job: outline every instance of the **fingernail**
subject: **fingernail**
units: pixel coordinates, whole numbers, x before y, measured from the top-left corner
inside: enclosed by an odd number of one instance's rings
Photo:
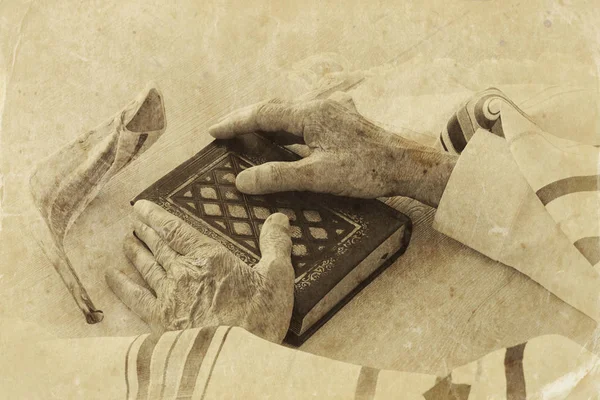
[[[227,124],[228,120],[227,116],[225,116],[215,124],[211,125],[210,129],[209,127],[208,130],[210,133],[215,132],[223,129]]]
[[[272,214],[268,217],[266,222],[267,222],[279,225],[286,228],[289,228],[290,224],[289,223],[289,219],[285,214],[281,213],[275,213],[273,214]]]
[[[146,204],[147,200],[143,200],[143,199],[135,202],[133,206],[135,212],[140,213],[142,213],[141,212],[145,206],[145,202]]]

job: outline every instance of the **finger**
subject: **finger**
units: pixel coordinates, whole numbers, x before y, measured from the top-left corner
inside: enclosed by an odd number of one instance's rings
[[[259,244],[262,257],[277,258],[282,258],[287,259],[291,257],[291,249],[292,245],[290,233],[290,226],[288,217],[282,213],[274,213],[265,220],[260,233]]]
[[[163,240],[174,250],[183,255],[185,255],[202,245],[212,243],[212,240],[203,235],[191,226],[179,218],[173,215],[159,206],[147,200],[138,200],[133,207],[135,212],[140,220],[155,231],[159,236]]]
[[[178,255],[165,241],[161,239],[157,232],[150,227],[139,221],[134,221],[134,232],[138,239],[145,243],[154,256],[155,260],[167,270],[172,262]]]
[[[308,110],[307,103],[296,104],[286,103],[261,102],[235,111],[226,116],[222,121],[209,128],[210,135],[218,139],[229,139],[236,136],[257,131],[264,131],[268,132],[281,131],[285,131],[299,136],[303,136],[304,126],[304,117]]]
[[[300,157],[305,158],[309,156],[313,153],[313,149],[306,145],[300,144],[292,144],[283,146],[284,147],[300,156]]]
[[[148,289],[142,287],[135,283],[123,273],[111,267],[106,273],[105,277],[108,284],[111,289],[123,303],[148,324],[152,324],[157,304],[157,300]]]
[[[289,268],[293,275],[293,269],[291,265],[291,255],[292,243],[290,233],[290,224],[287,216],[281,213],[275,213],[268,217],[263,226],[260,233],[259,245],[262,257],[260,261],[255,268],[262,274],[267,274],[273,269],[284,268],[284,271]]]
[[[124,240],[123,248],[125,255],[140,273],[144,279],[155,292],[158,292],[166,276],[166,272],[156,261],[154,257],[140,241],[133,236],[129,236]]]
[[[309,157],[295,162],[270,162],[247,169],[238,174],[236,180],[236,186],[239,191],[249,194],[263,194],[290,191],[297,191],[314,190],[317,178],[314,172],[313,160]]]

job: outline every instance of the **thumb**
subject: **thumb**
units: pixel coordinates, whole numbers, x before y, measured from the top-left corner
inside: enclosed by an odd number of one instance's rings
[[[290,227],[288,217],[281,213],[275,213],[268,217],[263,226],[260,233],[259,245],[262,256],[260,261],[255,268],[262,276],[274,275],[275,279],[289,280],[293,283],[294,275],[294,271],[291,262],[291,253],[292,243],[290,233]]]
[[[314,179],[314,170],[310,160],[308,158],[293,162],[271,162],[250,168],[239,173],[236,180],[236,186],[239,191],[248,194],[264,194],[289,191],[297,191],[310,190],[311,183]]]

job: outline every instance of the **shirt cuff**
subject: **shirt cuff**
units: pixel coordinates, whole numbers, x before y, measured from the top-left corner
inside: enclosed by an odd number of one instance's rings
[[[531,189],[518,168],[504,139],[481,129],[474,134],[458,160],[441,199],[434,220],[435,229],[486,255],[494,260],[498,260],[500,252],[524,198]]]

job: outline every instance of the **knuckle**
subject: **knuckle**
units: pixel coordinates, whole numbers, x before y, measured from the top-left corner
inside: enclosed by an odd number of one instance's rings
[[[338,103],[333,100],[329,99],[320,99],[322,100],[317,100],[317,102],[315,105],[317,109],[318,110],[322,112],[330,112],[337,109],[338,107]]]
[[[152,282],[153,289],[158,293],[162,293],[163,282],[163,278],[158,272],[154,271],[148,274],[148,281]]]
[[[165,245],[161,244],[156,248],[156,252],[155,257],[158,259],[164,260],[168,260],[170,261],[169,253]]]
[[[187,257],[187,261],[191,267],[197,268],[201,268],[206,266],[207,264],[207,258],[201,255],[197,254],[191,254],[191,255]]]
[[[180,234],[181,229],[181,225],[179,221],[172,219],[168,219],[162,226],[165,239],[169,241],[175,239],[177,239]]]
[[[224,248],[215,248],[214,251],[207,255],[207,266],[216,267],[221,267],[227,265],[233,264],[233,259],[235,256]]]
[[[156,277],[160,276],[158,272],[162,268],[157,261],[156,262],[155,260],[150,263],[148,263],[148,266],[147,271],[149,271],[148,274],[149,276]]]
[[[134,296],[136,300],[137,301],[141,304],[145,306],[148,306],[151,302],[151,295],[147,293],[140,288],[135,291]]]
[[[275,164],[271,164],[273,165],[270,165],[268,170],[268,174],[273,182],[278,185],[283,184],[281,183],[285,182],[285,178],[281,167]]]
[[[141,224],[136,227],[135,231],[139,239],[143,242],[147,244],[150,241],[152,241],[152,228],[151,228],[145,224]]]
[[[167,243],[190,244],[200,246],[201,241],[199,235],[196,235],[194,229],[187,229],[185,223],[180,221],[172,221],[171,225],[167,229],[164,237]]]
[[[146,215],[149,220],[153,220],[155,218],[156,214],[156,212],[154,208],[150,206],[150,205],[149,201],[146,205],[146,203],[143,204],[143,211],[144,209]]]
[[[328,108],[337,108],[338,104],[339,103],[335,101],[330,99],[324,99],[322,105],[323,103],[323,107]]]
[[[280,250],[280,249],[285,250],[289,246],[291,246],[291,240],[289,235],[283,235],[272,232],[267,235],[264,240],[264,245],[269,248]]]
[[[271,102],[266,102],[261,104],[257,107],[255,112],[255,116],[258,120],[267,116],[272,108],[273,103]]]
[[[136,233],[145,233],[147,230],[147,226],[146,224],[139,221],[135,221],[137,222],[134,225],[134,229]]]
[[[278,97],[273,97],[275,98],[271,98],[267,103],[268,104],[280,104],[284,103],[284,100],[282,98]]]
[[[319,100],[319,102],[314,113],[315,117],[312,119],[313,125],[316,125],[314,129],[318,129],[321,126],[331,126],[335,121],[340,122],[344,118],[347,111],[342,105],[335,101],[328,99],[323,100]]]
[[[313,121],[320,119],[326,106],[325,100],[319,99],[317,100],[313,100],[306,103],[302,105],[302,109],[304,110],[305,124],[310,124],[315,122]]]

